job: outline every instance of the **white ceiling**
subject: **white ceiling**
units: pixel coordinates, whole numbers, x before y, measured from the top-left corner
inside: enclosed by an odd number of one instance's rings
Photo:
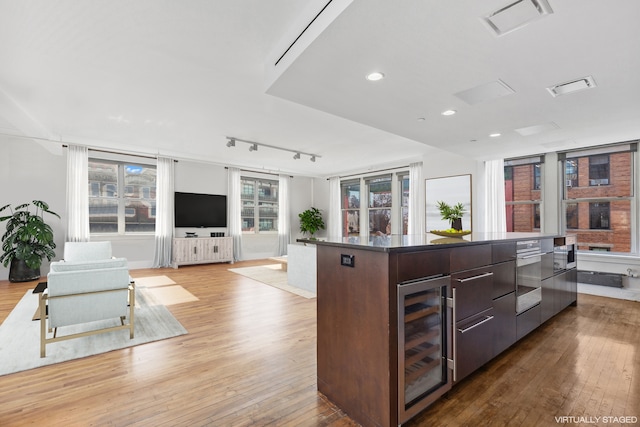
[[[0,0],[0,133],[142,153],[314,176],[325,176],[417,161],[437,148],[480,159],[517,156],[640,138],[640,3],[636,0],[548,0],[554,13],[499,38],[488,30],[481,17],[514,1],[489,0],[427,1],[333,0],[276,67],[272,65],[329,0],[135,0]],[[516,93],[470,106],[454,94],[499,79]],[[315,162],[293,159],[293,154],[263,147],[251,154],[246,143],[227,149],[226,135],[322,156]],[[554,98],[545,90],[548,86],[591,75],[597,87]],[[541,125],[551,129],[524,137],[515,129]],[[372,83],[363,78],[371,71],[382,71],[386,78]],[[444,118],[440,112],[454,108],[458,114]],[[491,132],[501,132],[500,138],[488,138]]]

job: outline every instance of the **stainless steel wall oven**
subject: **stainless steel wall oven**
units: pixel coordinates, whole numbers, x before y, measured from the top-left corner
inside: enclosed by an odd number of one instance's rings
[[[539,240],[517,241],[516,252],[516,265],[517,269],[516,280],[516,312],[521,313],[540,303],[541,297],[542,258],[544,254]]]

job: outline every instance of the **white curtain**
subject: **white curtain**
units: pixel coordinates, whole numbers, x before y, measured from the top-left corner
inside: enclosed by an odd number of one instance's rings
[[[485,222],[484,232],[506,232],[505,192],[504,177],[504,162],[502,158],[497,160],[485,161],[485,204],[484,208]]]
[[[88,180],[88,148],[83,146],[69,145],[67,156],[67,193],[66,197],[67,207],[67,230],[66,241],[71,242],[84,242],[89,241],[90,235],[89,225]]]
[[[174,160],[170,158],[158,157],[157,162],[156,191],[156,212],[155,235],[155,248],[153,264],[153,268],[166,267],[171,266],[172,244],[174,228]]]
[[[342,226],[341,203],[341,196],[340,177],[333,177],[329,179],[329,205],[328,228],[328,236],[338,238],[342,237]]]
[[[229,167],[228,172],[228,207],[229,229],[229,234],[233,239],[233,256],[235,261],[238,261],[242,259],[242,243],[241,202],[241,182],[240,169]]]
[[[409,164],[409,190],[410,188],[408,204],[408,235],[420,235],[424,234],[425,220],[425,192],[422,174],[423,162]]]
[[[287,255],[287,251],[290,238],[290,210],[289,195],[290,177],[285,175],[279,175],[279,188],[278,225],[278,256]]]

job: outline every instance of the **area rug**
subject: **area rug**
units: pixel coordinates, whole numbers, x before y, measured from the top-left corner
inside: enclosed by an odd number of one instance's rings
[[[166,306],[188,302],[198,301],[199,299],[192,294],[183,287],[175,282],[167,276],[161,275],[159,276],[142,277],[134,279],[137,289],[146,288],[149,294],[159,303]]]
[[[282,290],[310,299],[316,297],[315,293],[289,285],[288,280],[287,272],[282,270],[280,264],[275,264],[273,265],[269,265],[237,268],[227,269],[230,271],[244,276]]]
[[[115,331],[48,344],[46,348],[47,355],[44,359],[40,357],[40,321],[32,321],[32,316],[38,304],[38,295],[29,290],[23,297],[0,327],[0,375],[8,374],[79,358],[187,334],[186,330],[173,316],[167,308],[155,299],[148,289],[136,287],[135,329],[134,339],[129,339],[128,330]],[[64,327],[59,329],[59,333],[64,334],[77,333],[86,330],[88,325],[91,329],[119,325],[119,319],[114,319],[82,325]]]

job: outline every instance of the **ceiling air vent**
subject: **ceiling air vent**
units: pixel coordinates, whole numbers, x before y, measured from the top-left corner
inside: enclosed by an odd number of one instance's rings
[[[578,91],[595,87],[596,85],[592,77],[588,76],[583,78],[578,79],[555,85],[547,88],[550,94],[554,97],[571,93]]]
[[[518,0],[503,7],[498,10],[487,15],[483,18],[487,25],[494,31],[497,36],[501,36],[505,34],[525,26],[532,22],[554,12],[546,0]]]

